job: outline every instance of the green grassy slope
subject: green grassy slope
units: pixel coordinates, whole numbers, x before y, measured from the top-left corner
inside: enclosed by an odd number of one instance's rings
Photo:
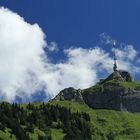
[[[109,80],[111,81],[107,81],[106,83],[99,83],[94,86],[91,87],[83,90],[83,93],[92,93],[93,91],[93,93],[97,91],[104,91],[104,86],[107,85],[112,85],[111,88],[114,88],[113,91],[116,87],[116,89],[120,87],[128,88],[132,89],[136,88],[140,88],[140,82],[135,81],[131,82],[122,82],[114,80]]]
[[[60,102],[55,102],[47,103],[45,104],[50,104],[56,106],[56,105],[61,106],[68,108],[70,108],[72,112],[85,112],[89,114],[90,118],[90,124],[92,132],[92,139],[95,140],[140,140],[140,114],[135,114],[126,112],[122,112],[109,110],[102,110],[92,109],[87,106],[87,105],[80,103],[68,101],[58,101]],[[65,134],[62,129],[52,128],[51,128],[49,132],[48,131],[49,135],[51,134],[52,139],[55,140],[62,140],[65,135]],[[0,131],[0,138],[4,139],[5,140],[14,140],[16,139],[14,135],[12,135],[11,139],[10,136],[11,134],[9,129],[6,129],[6,132]],[[30,137],[34,140],[38,140],[38,135],[45,135],[45,133],[37,128],[37,129],[34,130],[34,133],[29,133]],[[37,107],[38,107],[42,104],[40,103],[32,103]],[[20,105],[26,109],[26,105],[22,105],[24,104]]]
[[[86,105],[75,102],[66,101],[62,101],[58,102],[54,102],[50,104],[56,104],[67,107],[67,108],[71,108],[71,110],[75,112],[76,111],[89,113],[91,119],[92,135],[94,140],[98,139],[98,140],[102,139],[106,139],[125,140],[131,140],[135,139],[136,140],[140,140],[140,114],[134,114],[126,112],[122,112],[109,110],[94,110],[90,108]]]
[[[65,134],[64,134],[62,129],[53,129],[55,128],[51,129],[51,132],[52,140],[62,140]]]

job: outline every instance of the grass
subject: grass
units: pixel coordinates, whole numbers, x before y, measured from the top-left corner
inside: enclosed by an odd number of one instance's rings
[[[90,108],[85,104],[80,103],[76,102],[68,101],[57,101],[55,102],[45,103],[47,104],[63,106],[63,107],[70,108],[72,112],[85,112],[89,114],[91,119],[90,123],[92,134],[93,140],[107,140],[112,138],[113,136],[114,140],[140,140],[140,113],[132,113],[109,110],[99,109],[94,109]],[[65,135],[62,129],[51,128],[47,133],[49,135],[51,135],[53,140],[62,140]],[[36,128],[34,131],[34,133],[29,133],[30,137],[34,140],[38,140],[38,135],[42,135],[42,136],[46,135],[45,133],[40,130]],[[0,131],[0,138],[2,138],[5,140],[10,140],[10,129],[6,129],[6,132]],[[16,140],[15,136],[13,135],[11,140]],[[33,103],[37,106],[38,106],[42,103]],[[25,107],[26,107],[26,105],[22,105]]]
[[[62,129],[58,129],[52,128],[48,131],[47,132],[48,136],[51,135],[52,139],[53,140],[63,140],[63,137],[66,135],[64,134]],[[36,128],[34,131],[34,133],[29,133],[30,138],[32,138],[34,140],[38,140],[38,136],[40,135],[41,136],[46,136],[46,134],[42,131]]]
[[[123,87],[132,88],[140,87],[140,82],[135,81],[131,82],[120,82],[115,80],[111,80],[105,83],[110,83],[115,84],[115,83],[119,86]]]
[[[45,136],[46,134],[42,131],[36,128],[34,131],[34,133],[29,133],[30,138],[32,138],[34,140],[38,140],[38,135]]]
[[[36,107],[37,107],[41,104],[43,103],[41,102],[32,102],[31,104],[35,106]],[[25,110],[28,104],[22,103],[21,102],[20,107],[21,107],[25,108]]]
[[[68,101],[58,101],[54,102],[46,103],[49,104],[63,106],[63,107],[70,108],[72,112],[85,112],[89,114],[91,119],[90,124],[91,125],[92,133],[93,140],[102,140],[102,139],[106,140],[110,139],[119,140],[140,140],[140,113],[134,114],[135,113],[122,112],[110,110],[98,109],[93,109],[89,108],[86,104],[76,102]],[[120,82],[112,80],[106,83],[100,84],[98,84],[89,88],[83,90],[83,93],[88,93],[103,92],[104,90],[104,84],[108,84],[108,85],[111,91],[114,86],[116,87],[114,88],[120,88],[124,87],[134,89],[132,88],[140,87],[140,83],[136,81],[130,82]],[[62,140],[65,134],[63,133],[62,129],[59,129],[51,128],[51,133],[50,131],[53,140]],[[34,134],[31,134],[33,139],[33,140],[37,140],[38,132],[37,134],[36,130]],[[42,103],[33,103],[33,105],[38,106]],[[22,104],[23,107],[26,108],[26,104]]]
[[[109,110],[98,109],[94,110],[90,108],[86,105],[75,102],[65,101],[58,101],[60,102],[56,102],[50,103],[56,105],[56,104],[69,108],[74,112],[78,111],[79,112],[85,112],[89,114],[91,119],[91,126],[94,140],[95,139],[109,139],[111,137],[115,136],[115,140],[130,140],[134,139],[136,140],[140,140],[140,114],[134,114],[126,112],[121,112],[117,111]]]
[[[120,85],[122,85],[124,87],[133,88],[140,87],[140,83],[136,81],[132,82],[121,82]]]
[[[103,91],[103,84],[96,84],[96,85],[89,88],[83,90],[83,93],[91,93],[101,91]]]
[[[51,132],[52,140],[63,140],[63,137],[66,135],[64,134],[62,129],[51,129]]]
[[[76,111],[82,112],[80,111],[84,112],[88,111],[90,109],[91,111],[94,110],[88,107],[89,106],[85,104],[72,101],[57,101],[55,102],[50,102],[49,104],[53,105],[57,105],[67,107],[65,108],[70,108],[72,112],[78,112]]]
[[[132,89],[139,87],[140,87],[140,83],[136,81],[130,82],[121,82],[114,80],[109,80],[111,81],[107,81],[106,83],[99,84],[101,83],[96,84],[96,85],[89,88],[83,90],[83,94],[90,93],[99,93],[104,91],[104,88],[107,84],[109,86],[108,91],[112,92],[110,91],[114,90],[113,91],[118,89],[124,87]]]
[[[5,132],[0,130],[0,138],[4,139],[5,140],[16,140],[16,139],[15,135],[12,134],[11,136],[11,130],[7,128],[5,131]]]

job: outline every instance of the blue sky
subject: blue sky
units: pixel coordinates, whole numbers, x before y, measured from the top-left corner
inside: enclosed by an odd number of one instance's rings
[[[47,40],[48,44],[53,41],[57,43],[59,48],[59,52],[55,53],[47,53],[51,58],[49,59],[56,63],[60,60],[64,59],[65,61],[66,57],[62,51],[68,49],[72,46],[76,47],[80,47],[84,49],[88,49],[94,46],[99,43],[100,38],[99,37],[100,34],[105,33],[109,35],[114,39],[121,43],[122,42],[128,44],[132,44],[137,52],[139,52],[140,38],[140,0],[119,0],[115,1],[111,0],[72,0],[68,1],[64,0],[21,0],[0,0],[0,6],[3,6],[17,13],[22,17],[24,17],[25,21],[31,24],[37,23],[41,27],[43,31],[47,36]],[[107,51],[111,48],[106,47],[106,45],[102,45],[101,48]],[[138,73],[135,79],[140,80],[139,74]],[[102,75],[106,74],[101,71],[100,74]],[[139,67],[139,64],[136,65]]]
[[[120,42],[124,42],[129,44],[133,44],[135,48],[139,51],[140,40],[139,42],[140,32],[139,28],[140,24],[140,0],[119,0],[115,1],[109,0],[106,1],[102,0],[72,0],[68,1],[64,0],[59,1],[53,0],[29,0],[31,1],[25,0],[20,1],[18,0],[1,0],[0,5],[7,7],[13,11],[24,17],[27,22],[32,23],[38,23],[39,25],[47,35],[47,42],[54,41],[59,45],[60,49],[66,48],[70,46],[80,46],[84,48],[89,48],[97,44],[99,40],[99,35],[104,32],[105,32]],[[54,58],[58,59],[64,55],[60,52],[59,55],[55,54]]]
[[[0,5],[8,8],[15,12],[17,12],[20,16],[24,17],[27,22],[32,23],[38,23],[45,33],[46,33],[48,42],[55,41],[59,45],[59,49],[62,50],[65,48],[72,46],[79,46],[85,48],[89,48],[95,45],[99,42],[99,35],[104,32],[111,36],[118,41],[134,45],[137,51],[139,51],[140,39],[140,0],[119,0],[115,1],[109,0],[106,1],[102,0],[73,0],[69,1],[63,0],[59,1],[53,0],[29,0],[31,1],[25,0],[20,1],[18,0],[1,0]],[[52,56],[57,59],[63,57],[63,53],[59,53]]]
[[[84,46],[82,47],[96,45],[94,44],[98,41],[98,37],[100,33],[105,32],[112,36],[119,41],[134,44],[138,49],[139,45],[139,40],[140,32],[139,28],[140,24],[140,0],[119,0],[115,1],[109,0],[106,1],[102,0],[73,0],[69,1],[63,0],[59,1],[53,0],[29,0],[31,1],[25,0],[11,0],[13,1],[7,0],[1,0],[0,5],[7,7],[16,12],[20,15],[24,17],[27,22],[32,23],[38,23],[47,35],[48,41],[54,40],[61,46],[69,46],[71,45]]]

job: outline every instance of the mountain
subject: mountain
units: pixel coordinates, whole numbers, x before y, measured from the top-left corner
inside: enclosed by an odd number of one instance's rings
[[[39,103],[18,104],[14,103],[12,104],[5,102],[0,102],[0,140],[140,140],[140,83],[135,81],[132,76],[128,72],[124,71],[115,71],[105,79],[101,79],[100,82],[93,86],[86,89],[75,89],[71,87],[63,90],[53,99],[49,102],[45,103],[37,102]]]
[[[140,83],[136,81],[134,81],[133,77],[128,72],[124,71],[115,71],[105,79],[102,80],[94,86],[91,87],[83,90],[79,89],[77,90],[71,87],[69,88],[67,88],[61,91],[52,101],[61,101],[65,100],[82,102],[86,104],[90,107],[94,109],[110,109],[120,111],[139,112],[140,112]]]

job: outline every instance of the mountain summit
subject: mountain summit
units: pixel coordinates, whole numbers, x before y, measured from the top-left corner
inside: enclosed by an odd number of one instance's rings
[[[110,109],[122,111],[136,112],[140,112],[140,83],[135,81],[134,80],[130,73],[125,71],[115,71],[104,80],[102,80],[94,86],[91,87],[83,90],[79,89],[77,90],[71,87],[69,88],[67,88],[61,91],[53,100],[58,101],[67,100],[72,101],[76,101],[80,102],[85,103],[90,107],[97,109]]]
[[[116,54],[114,50],[114,62],[113,69],[115,71],[111,74],[105,79],[101,79],[99,83],[96,84],[96,85],[86,89],[80,90],[82,89],[79,89],[77,90],[71,87],[69,88],[67,88],[61,91],[53,100],[57,101],[66,100],[82,102],[86,104],[90,107],[97,109],[110,109],[122,111],[136,112],[140,112],[140,83],[135,81],[131,74],[127,71],[121,70],[117,70],[117,63]]]

